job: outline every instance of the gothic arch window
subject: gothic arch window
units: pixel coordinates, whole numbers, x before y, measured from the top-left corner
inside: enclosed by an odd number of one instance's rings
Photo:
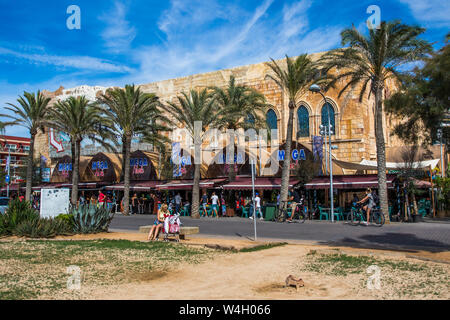
[[[328,103],[328,102],[324,104],[321,110],[321,124],[325,126],[328,126],[328,114],[330,118],[330,123],[332,127],[332,131],[335,132],[336,132],[335,120],[335,111],[333,107],[330,103]]]
[[[302,137],[309,137],[310,133],[309,126],[309,114],[308,109],[304,106],[303,105],[298,108],[297,113],[297,138]]]
[[[254,125],[255,123],[255,117],[250,113],[248,114],[247,115],[245,121],[248,124]]]
[[[268,125],[269,129],[273,129],[277,130],[277,116],[274,110],[271,109],[267,112],[266,117],[266,121]]]

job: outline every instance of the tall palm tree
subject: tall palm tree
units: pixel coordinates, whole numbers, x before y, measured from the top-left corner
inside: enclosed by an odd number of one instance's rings
[[[158,123],[169,121],[163,116],[160,107],[159,99],[156,95],[142,92],[139,87],[132,85],[126,85],[125,88],[116,88],[108,90],[98,98],[99,103],[104,105],[105,116],[110,119],[113,124],[112,128],[120,138],[122,142],[122,146],[124,182],[124,197],[123,201],[124,211],[124,216],[129,214],[130,164],[131,143],[133,135],[137,135],[154,140],[158,138],[156,132],[163,127]]]
[[[196,150],[201,150],[201,143],[204,134],[208,128],[218,128],[220,120],[217,116],[221,109],[221,107],[216,103],[216,99],[213,94],[206,89],[200,90],[202,91],[191,90],[189,94],[184,92],[179,96],[177,98],[177,103],[168,102],[165,106],[166,110],[174,117],[177,122],[184,125],[186,129],[194,140]],[[197,156],[195,153],[194,158],[194,178],[192,196],[192,205],[191,218],[199,218],[199,201],[200,193],[199,189],[200,175],[200,169],[201,165]],[[195,122],[201,121],[201,132],[195,132]]]
[[[387,22],[383,21],[377,29],[370,29],[368,36],[362,35],[354,26],[341,32],[342,46],[349,45],[349,47],[332,50],[321,57],[318,62],[328,74],[331,69],[336,68],[337,72],[330,75],[330,81],[328,87],[334,86],[336,82],[342,79],[347,81],[346,85],[340,90],[339,96],[348,89],[360,84],[359,99],[361,103],[367,90],[375,97],[374,115],[377,156],[377,161],[379,192],[381,209],[384,213],[387,222],[389,222],[386,178],[386,167],[385,140],[383,130],[383,104],[384,98],[383,93],[386,83],[389,78],[400,80],[404,74],[398,68],[403,65],[424,58],[431,49],[430,45],[424,40],[417,38],[426,30],[419,27],[402,24],[398,21]]]
[[[256,130],[260,128],[267,127],[267,124],[264,117],[268,107],[265,96],[263,94],[252,88],[244,85],[237,85],[234,76],[231,76],[228,83],[228,86],[224,88],[214,87],[211,88],[221,110],[218,116],[220,124],[220,128],[232,129],[235,130],[241,128],[245,130],[251,128]],[[230,180],[234,180],[236,172],[235,173],[234,165],[231,164],[229,174]],[[250,117],[252,121],[248,121]],[[230,138],[234,140],[234,136]]]
[[[36,94],[32,93],[24,92],[24,94],[17,99],[18,105],[7,103],[11,107],[5,107],[5,109],[11,111],[14,115],[2,114],[1,116],[6,117],[13,120],[10,122],[6,122],[5,125],[16,125],[24,127],[28,129],[30,134],[30,149],[27,160],[26,183],[26,191],[25,200],[30,202],[32,187],[33,166],[34,152],[34,147],[35,137],[39,129],[44,133],[44,127],[47,122],[47,115],[49,107],[50,98],[46,97],[39,91]]]
[[[286,137],[285,146],[285,156],[282,169],[282,175],[280,195],[280,201],[287,201],[291,158],[290,156],[293,131],[293,122],[294,110],[296,106],[296,102],[297,98],[306,92],[311,84],[317,77],[318,73],[313,62],[309,58],[306,53],[294,58],[289,58],[286,54],[286,68],[280,66],[275,60],[271,59],[271,62],[266,63],[274,73],[272,74],[267,74],[266,77],[274,81],[288,96],[289,100],[288,105],[289,109],[289,113]]]
[[[49,126],[66,133],[69,135],[72,149],[72,161],[73,165],[72,176],[72,187],[71,202],[73,206],[77,206],[78,194],[80,150],[81,143],[85,138],[89,138],[92,142],[96,142],[109,149],[113,148],[107,141],[114,141],[115,138],[110,129],[109,120],[104,118],[99,108],[96,104],[91,102],[83,96],[75,97],[72,96],[63,101],[58,101],[49,111]]]

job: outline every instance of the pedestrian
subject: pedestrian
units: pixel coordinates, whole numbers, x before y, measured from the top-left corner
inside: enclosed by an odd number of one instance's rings
[[[226,216],[226,202],[224,197],[222,193],[221,198],[222,214],[224,216]]]
[[[207,216],[207,206],[206,208],[208,201],[208,197],[206,193],[206,191],[203,192],[202,201],[202,212],[201,216]]]
[[[86,199],[84,195],[84,191],[82,191],[79,197],[79,206],[84,206],[86,202]]]
[[[256,219],[258,216],[258,212],[260,216],[260,221],[261,219],[262,221],[263,217],[261,209],[261,200],[257,191],[255,194],[254,203],[255,201],[255,211]],[[250,219],[253,219],[253,211],[250,216]]]
[[[131,200],[131,204],[132,210],[131,214],[136,214],[138,207],[137,209],[138,201],[137,195],[136,193],[132,196]]]
[[[100,207],[104,206],[106,198],[106,196],[100,189],[98,197],[98,206]]]
[[[177,195],[175,197],[175,212],[178,213],[180,212],[181,207],[182,203],[182,199],[179,193],[177,193]]]
[[[212,210],[212,214],[216,213],[215,214],[217,219],[218,217],[218,204],[219,199],[217,195],[216,195],[214,191],[211,197]]]

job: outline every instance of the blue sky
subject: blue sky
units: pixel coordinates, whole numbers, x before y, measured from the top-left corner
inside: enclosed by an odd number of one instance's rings
[[[361,30],[366,30],[365,22],[370,15],[365,11],[369,5],[379,5],[382,20],[400,19],[407,24],[418,24],[427,28],[425,38],[435,43],[435,47],[441,47],[450,26],[450,7],[445,1],[431,0],[362,1],[344,0],[337,1],[311,0],[266,0],[260,1],[176,0],[164,1],[142,0],[114,1],[50,0],[0,0],[0,107],[4,107],[6,102],[14,102],[24,91],[55,90],[61,85],[68,88],[80,85],[123,86],[128,83],[139,84],[242,65],[266,61],[271,57],[276,59],[288,55],[317,52],[339,47],[341,30],[354,24]],[[66,25],[68,5],[77,4],[81,11],[81,30],[69,30]],[[19,127],[10,127],[5,132],[11,135],[28,136],[27,131]]]

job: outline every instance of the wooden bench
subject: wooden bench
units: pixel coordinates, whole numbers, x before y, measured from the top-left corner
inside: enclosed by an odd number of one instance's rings
[[[180,227],[179,239],[185,239],[185,236],[191,234],[198,234],[199,232],[199,227],[187,227],[181,226],[183,227]],[[145,225],[147,226],[143,226],[139,227],[139,232],[142,233],[149,233],[153,225]],[[163,233],[162,231],[159,233]]]

